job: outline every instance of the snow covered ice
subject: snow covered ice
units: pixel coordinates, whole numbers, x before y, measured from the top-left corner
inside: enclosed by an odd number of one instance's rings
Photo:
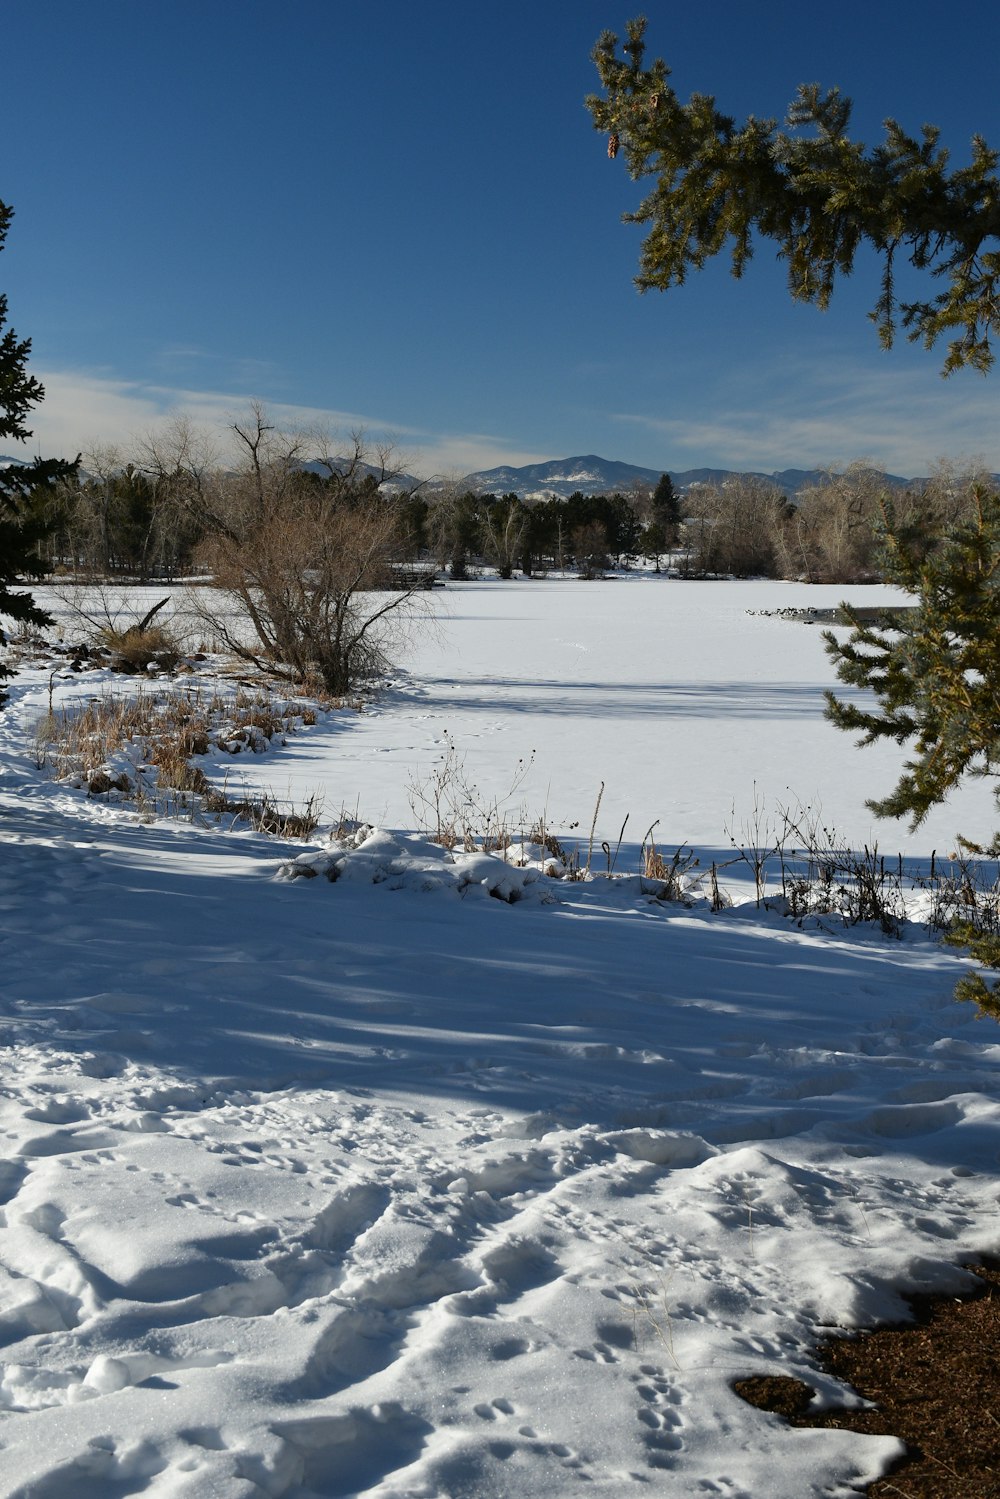
[[[745,611],[826,599],[843,590],[634,581],[449,586],[437,635],[417,644],[406,674],[369,712],[322,718],[279,750],[240,762],[240,777],[301,796],[321,785],[329,816],[345,805],[373,823],[354,845],[297,844],[165,818],[151,822],[55,781],[36,765],[34,730],[48,708],[49,668],[20,673],[0,722],[0,1009],[4,1064],[0,1116],[0,1494],[27,1499],[210,1499],[477,1499],[602,1494],[775,1499],[854,1494],[898,1454],[895,1440],[789,1427],[737,1399],[730,1383],[749,1373],[798,1374],[830,1405],[846,1395],[811,1359],[822,1331],[900,1315],[902,1291],[968,1286],[962,1263],[997,1248],[1000,1032],[950,997],[965,961],[911,924],[900,942],[870,927],[796,926],[739,891],[731,911],[663,905],[632,879],[569,884],[437,847],[415,826],[406,790],[452,742],[486,794],[501,794],[518,759],[533,756],[518,798],[587,834],[597,785],[607,783],[596,839],[614,845],[629,811],[619,866],[634,870],[638,840],[655,817],[664,849],[686,839],[709,860],[725,850],[724,823],[747,813],[754,782],[772,799],[821,797],[828,820],[858,842],[872,835],[862,800],[890,783],[893,756],[857,751],[820,718],[829,672],[816,631]],[[992,823],[988,788],[977,786],[915,837],[879,828],[880,843],[921,855]],[[65,673],[54,680],[55,703],[102,690],[106,675]],[[289,878],[296,860],[313,863],[319,878]]]

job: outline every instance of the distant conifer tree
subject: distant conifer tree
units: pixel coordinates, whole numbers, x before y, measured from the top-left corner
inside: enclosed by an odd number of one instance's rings
[[[654,490],[651,503],[654,524],[662,528],[668,548],[676,544],[677,534],[682,517],[680,500],[669,474],[663,472]]]

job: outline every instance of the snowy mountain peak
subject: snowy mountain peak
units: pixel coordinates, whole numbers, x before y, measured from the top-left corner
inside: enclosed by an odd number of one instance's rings
[[[676,488],[682,491],[696,484],[720,484],[748,471],[705,467],[681,471],[653,469],[589,454],[516,467],[506,465],[468,474],[460,482],[460,487],[481,494],[514,492],[524,498],[565,498],[577,491],[590,495],[654,488],[664,471],[668,471]],[[824,470],[785,469],[769,473],[752,471],[751,476],[773,484],[790,497],[826,478]],[[896,475],[884,474],[885,481],[892,486],[903,486],[909,481]]]

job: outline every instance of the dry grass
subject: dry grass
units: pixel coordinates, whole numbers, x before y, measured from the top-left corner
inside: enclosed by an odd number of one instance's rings
[[[110,626],[98,632],[98,644],[110,653],[112,669],[131,674],[146,672],[152,665],[164,671],[172,671],[181,659],[181,651],[177,639],[165,628],[154,625],[143,627],[137,625],[121,630]]]
[[[259,753],[305,724],[317,721],[315,709],[240,686],[232,697],[216,693],[206,697],[196,691],[140,692],[131,698],[107,693],[76,710],[49,711],[36,734],[36,763],[50,767],[57,778],[84,785],[91,796],[117,796],[136,805],[146,816],[185,814],[246,823],[255,830],[293,838],[308,838],[319,824],[321,807],[314,796],[301,807],[284,810],[269,793],[233,795],[212,786],[202,767],[191,762],[211,752],[224,754]]]
[[[648,830],[641,847],[641,872],[644,878],[659,884],[658,898],[670,902],[683,901],[688,893],[690,871],[700,863],[691,850],[683,844],[678,847],[669,860],[655,842],[653,836],[655,823]]]

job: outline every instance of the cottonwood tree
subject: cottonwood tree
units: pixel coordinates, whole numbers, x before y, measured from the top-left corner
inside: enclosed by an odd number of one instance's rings
[[[46,526],[36,498],[73,472],[75,465],[37,458],[31,465],[10,465],[0,470],[0,614],[21,623],[42,626],[51,622],[50,616],[37,606],[30,593],[11,591],[20,578],[40,578],[45,571],[38,548]],[[26,372],[31,340],[19,339],[12,328],[6,328],[8,298],[0,293],[0,439],[27,440],[32,434],[25,424],[29,411],[45,397],[42,383]],[[0,201],[0,250],[4,244],[14,210]],[[10,676],[10,668],[0,662],[0,682]],[[6,635],[0,629],[0,646],[6,643]],[[0,689],[0,704],[5,700]]]
[[[994,481],[982,461],[959,464],[942,458],[932,465],[930,475],[911,499],[911,508],[914,514],[912,524],[921,530],[929,547],[935,546],[954,529],[973,520],[976,514],[976,491],[992,488]]]
[[[789,506],[783,492],[767,482],[752,475],[736,475],[721,485],[702,484],[692,488],[687,497],[685,534],[688,545],[684,566],[685,573],[718,574],[740,577],[776,575],[778,544]]]
[[[603,538],[598,547],[594,545],[595,532],[589,532],[590,538],[586,549],[591,556],[603,554],[598,569],[608,566],[612,558],[617,566],[627,566],[640,553],[643,527],[632,498],[622,493],[588,495],[575,490],[567,499],[548,503],[564,521],[565,531],[579,563],[579,548],[573,539],[577,532],[593,526],[600,528]]]
[[[439,489],[429,507],[425,528],[430,547],[441,567],[448,566],[452,579],[461,580],[467,578],[469,557],[478,551],[481,539],[482,503],[480,497],[470,490],[463,490],[455,478]]]
[[[654,565],[654,570],[658,575],[661,570],[660,564],[661,558],[669,556],[673,548],[662,525],[652,520],[645,528],[642,535],[642,552],[648,558],[652,558]]]
[[[180,560],[175,542],[175,515],[164,503],[153,478],[113,445],[99,445],[87,451],[84,461],[86,477],[62,487],[53,508],[53,522],[61,534],[55,544],[64,548],[64,561],[101,579],[122,574],[145,581],[151,576],[174,573]]]
[[[593,580],[602,577],[609,564],[609,558],[607,554],[607,534],[606,529],[599,520],[594,519],[578,525],[570,533],[570,541],[576,561],[578,576],[584,580]]]
[[[480,536],[484,551],[496,567],[501,578],[510,579],[519,558],[526,529],[527,513],[517,494],[510,493],[500,496],[485,496],[482,508]]]
[[[794,299],[827,307],[839,276],[851,274],[859,251],[870,247],[881,262],[880,288],[872,313],[884,346],[890,347],[899,322],[911,338],[931,347],[943,336],[949,337],[944,373],[966,366],[985,371],[994,363],[990,339],[1000,328],[1000,186],[997,153],[976,135],[968,166],[952,169],[937,126],[924,125],[918,138],[887,119],[884,140],[872,148],[850,138],[851,102],[837,90],[802,84],[790,105],[783,130],[775,120],[750,117],[742,125],[718,109],[713,96],[696,94],[684,105],[669,84],[670,71],[661,58],[644,68],[646,21],[629,21],[621,54],[615,33],[603,32],[593,54],[604,92],[587,100],[595,128],[607,134],[609,156],[622,155],[633,180],[653,179],[652,190],[626,220],[648,226],[636,282],[642,290],[677,287],[719,253],[729,252],[733,274],[740,278],[753,254],[755,236],[774,244],[787,265],[789,291]],[[902,258],[941,289],[914,301],[898,302],[894,272]]]
[[[781,576],[819,583],[853,583],[878,581],[882,575],[882,552],[877,530],[882,519],[886,493],[884,477],[862,461],[850,465],[841,473],[829,473],[821,482],[799,492],[777,539],[777,560]],[[903,495],[898,496],[896,514],[907,515],[911,507]]]
[[[415,587],[398,587],[397,565],[410,551],[398,504],[379,491],[392,472],[389,448],[370,449],[356,433],[346,454],[336,454],[298,434],[280,433],[269,423],[262,408],[254,406],[247,420],[233,424],[237,457],[232,468],[190,478],[185,501],[197,518],[203,534],[198,555],[212,576],[212,589],[203,599],[203,616],[227,649],[260,668],[302,683],[317,682],[334,695],[344,695],[390,666],[394,649],[424,596]]]

